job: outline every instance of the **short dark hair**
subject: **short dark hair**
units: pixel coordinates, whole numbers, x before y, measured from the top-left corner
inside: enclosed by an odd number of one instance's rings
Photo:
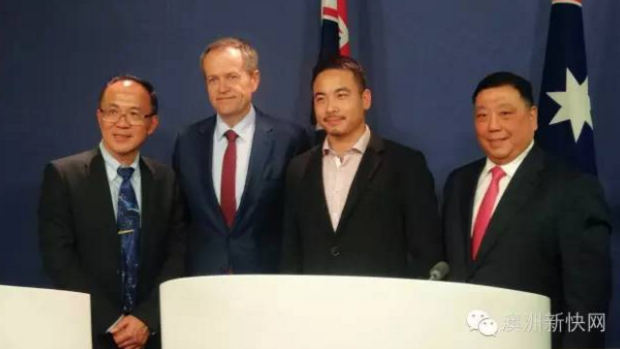
[[[352,58],[344,56],[335,56],[337,57],[330,58],[323,60],[315,67],[313,71],[312,83],[313,85],[318,75],[323,72],[330,69],[343,70],[349,71],[353,73],[355,81],[360,89],[360,91],[364,91],[367,87],[366,76],[365,70],[359,62]]]
[[[129,74],[122,74],[113,77],[104,85],[100,92],[98,102],[100,107],[105,93],[108,87],[116,82],[129,80],[134,82],[140,85],[148,92],[150,99],[151,108],[151,112],[145,116],[152,116],[158,114],[158,98],[153,86],[150,82]]]
[[[490,74],[480,81],[475,90],[472,96],[472,101],[475,105],[475,101],[479,93],[484,90],[491,88],[506,86],[510,86],[516,89],[529,106],[533,106],[535,105],[532,92],[532,86],[530,82],[524,78],[520,76],[510,72],[501,71]]]

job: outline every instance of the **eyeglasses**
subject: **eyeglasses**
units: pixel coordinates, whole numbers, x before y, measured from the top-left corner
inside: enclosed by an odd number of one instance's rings
[[[102,119],[107,122],[114,123],[119,122],[122,116],[125,116],[126,121],[131,125],[135,126],[144,125],[146,118],[153,116],[155,114],[145,114],[140,112],[136,110],[123,111],[120,109],[112,107],[106,110],[99,108],[99,109],[103,114]]]

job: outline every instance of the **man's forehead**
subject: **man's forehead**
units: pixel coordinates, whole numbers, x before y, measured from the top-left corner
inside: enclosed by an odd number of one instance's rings
[[[118,89],[113,86],[110,86],[104,95],[103,100],[104,103],[120,105],[125,105],[132,104],[130,105],[148,104],[148,94],[146,90],[138,88],[133,88],[129,89],[125,88]]]
[[[134,102],[138,99],[136,94],[124,93],[117,93],[113,95],[113,97],[108,98],[110,103],[117,103],[130,102]]]
[[[475,104],[476,109],[496,108],[509,107],[516,107],[517,105],[514,101],[510,100],[508,100],[505,98],[497,98],[497,99],[482,101],[477,101],[476,106]]]
[[[520,103],[526,104],[518,91],[512,87],[512,90],[506,89],[501,89],[497,88],[495,89],[489,89],[481,91],[476,98],[476,107],[492,106],[496,107],[505,106],[515,106]]]
[[[238,69],[244,65],[244,59],[242,55],[240,50],[232,47],[222,47],[214,50],[208,53],[205,57],[203,63],[203,67],[206,71],[207,66],[213,70],[217,70],[219,71],[223,69],[225,70]]]
[[[341,84],[336,84],[338,85],[324,86],[326,85],[319,86],[315,86],[314,89],[314,93],[317,94],[321,93],[324,94],[329,93],[350,92],[351,88],[348,86]]]
[[[210,70],[205,69],[205,74],[207,77],[216,76],[220,76],[234,74],[243,74],[248,72],[241,66],[237,67],[238,66],[218,66],[213,69],[208,69]]]

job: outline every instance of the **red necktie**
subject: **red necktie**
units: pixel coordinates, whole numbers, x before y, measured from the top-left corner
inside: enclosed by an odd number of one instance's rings
[[[472,243],[472,259],[475,260],[483,238],[490,221],[493,213],[493,209],[499,193],[499,182],[506,174],[501,167],[497,166],[490,170],[492,175],[492,180],[487,190],[479,207],[473,230]]]
[[[229,228],[232,227],[236,211],[236,196],[235,189],[236,167],[236,140],[238,136],[232,129],[225,132],[228,143],[223,159],[220,196],[220,204],[224,217]]]

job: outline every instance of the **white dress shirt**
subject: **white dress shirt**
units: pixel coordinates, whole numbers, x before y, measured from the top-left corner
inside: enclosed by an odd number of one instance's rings
[[[473,234],[473,229],[480,206],[484,196],[492,180],[491,169],[499,165],[497,165],[487,158],[485,166],[482,171],[478,180],[474,201],[474,208],[471,222],[470,233]],[[516,172],[523,161],[534,145],[534,141],[532,141],[528,147],[512,161],[507,164],[499,166],[507,174],[502,178],[500,179],[499,186],[499,192],[495,203],[494,204],[492,214],[493,214],[505,191]]]
[[[329,213],[333,229],[336,231],[353,181],[359,167],[362,158],[367,148],[371,136],[370,129],[366,125],[366,130],[351,149],[347,150],[342,157],[338,156],[329,144],[327,137],[323,144],[323,167],[322,171],[324,190]]]
[[[249,112],[238,124],[231,128],[225,123],[219,115],[216,116],[216,125],[214,133],[213,142],[212,172],[213,184],[217,199],[221,204],[221,180],[224,154],[228,145],[228,141],[224,135],[227,131],[232,129],[238,136],[235,142],[236,146],[236,168],[235,189],[236,207],[239,208],[240,203],[244,189],[248,171],[254,133],[256,125],[256,113],[253,105]]]
[[[120,189],[123,180],[121,176],[117,174],[117,169],[122,166],[107,150],[102,141],[99,146],[104,160],[108,182],[112,198],[112,201],[115,217],[116,218],[118,214],[118,201]],[[137,200],[139,210],[141,211],[141,201],[142,197],[141,192],[141,175],[139,163],[140,155],[138,154],[133,162],[129,167],[135,168],[130,180]]]

